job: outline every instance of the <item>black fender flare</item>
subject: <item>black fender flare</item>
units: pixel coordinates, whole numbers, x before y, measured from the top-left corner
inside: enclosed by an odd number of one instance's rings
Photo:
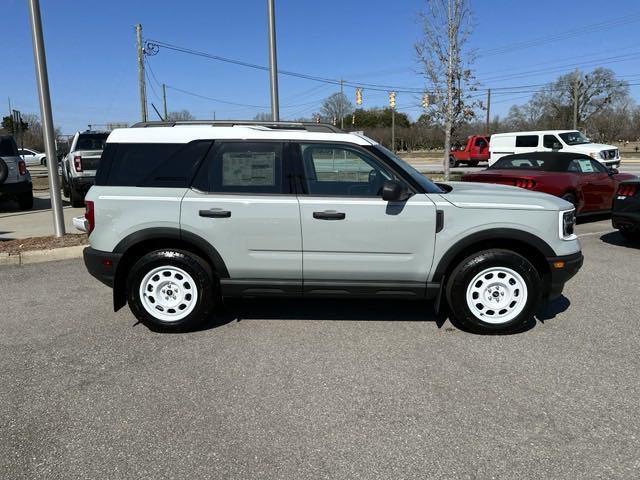
[[[432,278],[432,282],[442,282],[452,263],[460,253],[476,244],[492,240],[511,240],[521,242],[535,249],[548,259],[556,256],[554,250],[541,238],[531,233],[521,230],[506,228],[493,228],[474,233],[462,239],[449,248],[440,260],[434,271]]]
[[[113,253],[125,256],[127,252],[139,245],[151,241],[157,241],[168,240],[174,242],[184,242],[187,248],[189,244],[195,247],[207,257],[203,260],[210,262],[218,278],[229,278],[229,273],[226,264],[217,250],[208,242],[198,235],[178,228],[164,227],[153,227],[135,232],[122,239],[114,248]],[[113,289],[113,302],[114,310],[117,311],[126,304],[126,283],[122,268],[127,269],[131,266],[125,261],[118,264],[115,274]],[[174,243],[173,247],[181,248]]]
[[[229,273],[225,263],[218,251],[208,242],[197,234],[176,228],[166,227],[155,227],[138,231],[131,234],[126,237],[119,242],[114,249],[114,253],[124,254],[131,248],[138,244],[152,240],[160,240],[165,239],[183,241],[193,245],[206,254],[208,258],[204,259],[210,261],[214,268],[217,275],[221,278],[229,278]]]

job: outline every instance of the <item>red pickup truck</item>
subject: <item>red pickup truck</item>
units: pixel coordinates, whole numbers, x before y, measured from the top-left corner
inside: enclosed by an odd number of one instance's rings
[[[482,161],[488,161],[490,156],[489,149],[490,136],[483,136],[475,135],[473,136],[469,136],[465,145],[458,147],[452,147],[449,160],[450,164],[450,167],[457,167],[461,164],[466,164],[472,167],[477,166]]]

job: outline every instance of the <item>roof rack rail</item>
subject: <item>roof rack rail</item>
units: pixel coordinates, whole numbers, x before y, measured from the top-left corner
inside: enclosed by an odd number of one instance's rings
[[[334,125],[324,123],[306,122],[276,121],[247,121],[237,120],[233,121],[229,120],[190,120],[186,121],[156,121],[140,122],[135,124],[130,128],[165,127],[171,127],[181,125],[206,125],[226,127],[241,126],[260,126],[272,129],[295,130],[304,130],[312,132],[346,133],[342,130]]]

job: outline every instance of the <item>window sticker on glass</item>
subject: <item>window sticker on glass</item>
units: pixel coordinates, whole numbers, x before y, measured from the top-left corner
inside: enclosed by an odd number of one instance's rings
[[[222,186],[275,186],[275,152],[224,152],[222,159]]]
[[[583,173],[593,173],[594,169],[592,165],[591,166],[591,161],[587,159],[579,159],[580,168]]]

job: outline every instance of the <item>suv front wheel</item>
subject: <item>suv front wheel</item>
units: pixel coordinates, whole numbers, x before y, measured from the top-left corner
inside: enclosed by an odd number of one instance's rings
[[[129,273],[127,285],[128,302],[133,313],[141,322],[154,331],[185,331],[194,329],[206,321],[213,310],[215,299],[215,286],[213,273],[209,265],[201,258],[189,252],[179,250],[168,249],[154,251],[145,255],[135,263]]]
[[[541,298],[541,280],[538,271],[526,258],[512,251],[499,249],[477,252],[463,260],[452,272],[447,287],[447,299],[454,316],[464,327],[475,331],[505,333],[523,330],[533,318],[539,306]]]

